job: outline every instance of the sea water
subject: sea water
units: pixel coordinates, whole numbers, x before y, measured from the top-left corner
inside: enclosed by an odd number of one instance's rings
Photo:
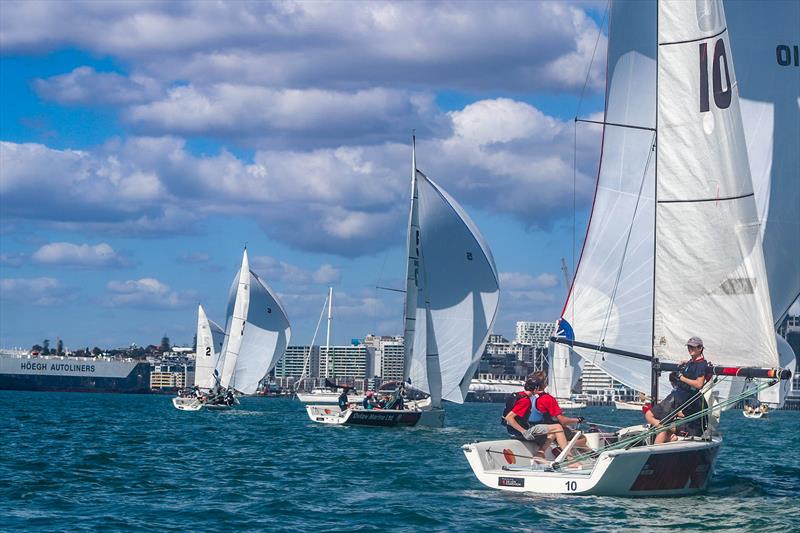
[[[628,498],[530,495],[506,493],[485,487],[474,478],[460,447],[466,442],[503,438],[500,404],[447,405],[445,429],[334,427],[311,423],[301,403],[285,398],[244,398],[239,409],[220,412],[181,412],[173,408],[169,396],[26,392],[0,391],[0,530],[85,531],[393,531],[646,531],[661,530],[800,531],[800,412],[776,411],[761,420],[745,419],[739,411],[725,412],[721,428],[726,438],[708,491],[689,497],[657,498]],[[588,407],[583,414],[589,420],[622,426],[642,422],[640,413]]]

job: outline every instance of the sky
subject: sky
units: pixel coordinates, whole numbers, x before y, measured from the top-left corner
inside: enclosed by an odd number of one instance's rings
[[[334,288],[333,342],[346,343],[369,334],[402,334],[403,295],[375,287],[403,287],[412,133],[416,134],[418,168],[448,191],[474,219],[494,254],[501,284],[500,308],[494,331],[513,338],[516,320],[557,320],[567,292],[561,268],[562,256],[572,270],[585,231],[601,149],[597,127],[573,122],[574,117],[600,117],[605,76],[605,2],[125,2],[3,1],[0,28],[0,347],[26,346],[60,338],[70,348],[158,344],[165,334],[177,345],[192,343],[199,303],[213,320],[223,324],[228,289],[247,245],[252,268],[278,292],[293,326],[292,344],[310,344],[329,285]]]

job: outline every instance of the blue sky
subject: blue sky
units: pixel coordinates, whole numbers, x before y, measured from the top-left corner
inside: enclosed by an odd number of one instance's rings
[[[501,304],[495,331],[512,337],[516,320],[556,320],[566,294],[560,267],[561,256],[573,262],[573,117],[586,82],[581,116],[601,113],[605,65],[604,2],[501,3],[351,2],[322,3],[5,2],[0,22],[0,157],[0,288],[0,347],[23,346],[60,337],[69,348],[157,343],[165,333],[177,344],[192,343],[198,302],[222,324],[228,288],[247,242],[253,268],[280,294],[293,325],[293,344],[309,343],[329,284],[335,288],[333,341],[342,343],[369,333],[401,334],[402,295],[374,289],[376,284],[400,288],[405,266],[403,245],[407,212],[411,130],[417,130],[418,167],[442,185],[472,216],[492,248],[501,277]],[[593,127],[578,126],[576,247],[583,236],[599,152],[599,134]]]

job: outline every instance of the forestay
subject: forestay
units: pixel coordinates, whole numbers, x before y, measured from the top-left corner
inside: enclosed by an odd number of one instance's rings
[[[234,280],[229,294],[228,319],[226,326],[226,343],[223,347],[222,386],[232,388],[244,394],[251,394],[255,392],[259,383],[284,353],[290,339],[291,332],[287,316],[281,304],[269,288],[249,267],[249,263],[246,250],[243,256],[242,265]]]
[[[214,371],[217,366],[218,361],[225,334],[223,329],[216,323],[208,319],[202,305],[198,305],[198,317],[196,346],[195,385],[204,389],[211,389],[216,385],[217,379],[214,375]]]
[[[416,283],[409,274],[408,287],[417,286],[417,306],[414,312],[416,329],[409,368],[409,377],[413,385],[435,396],[440,386],[442,399],[462,403],[467,393],[470,380],[479,362],[496,316],[499,296],[498,276],[492,255],[481,233],[459,204],[442,189],[418,170],[415,175],[416,202],[412,202],[411,228],[417,219],[419,227],[419,248],[412,251],[412,246],[417,244],[416,238],[409,238],[410,256],[418,251]],[[409,269],[415,264],[409,259]]]

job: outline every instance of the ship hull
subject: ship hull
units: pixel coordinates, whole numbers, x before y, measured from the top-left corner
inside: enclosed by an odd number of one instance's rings
[[[0,390],[87,392],[147,393],[150,389],[150,363],[137,361],[97,360],[86,358],[13,357],[3,356],[0,360]]]

